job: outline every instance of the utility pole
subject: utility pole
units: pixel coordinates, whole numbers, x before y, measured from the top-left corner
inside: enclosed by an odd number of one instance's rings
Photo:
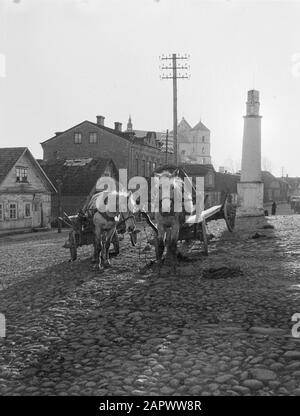
[[[166,159],[165,162],[167,166],[168,162],[168,130],[167,128],[166,135],[166,157],[165,155]]]
[[[190,68],[188,64],[187,65],[187,60],[189,60],[189,55],[182,55],[174,53],[167,55],[162,55],[160,58],[161,61],[165,61],[166,63],[162,65],[160,69],[164,71],[161,76],[161,79],[173,79],[173,134],[174,162],[177,167],[178,163],[178,157],[177,134],[177,79],[190,79],[190,74],[189,72]],[[182,62],[179,66],[177,62],[178,60]]]

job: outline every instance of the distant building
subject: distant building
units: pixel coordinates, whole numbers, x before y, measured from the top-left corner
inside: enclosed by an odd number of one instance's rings
[[[112,159],[118,169],[123,168],[128,168],[128,178],[136,175],[149,176],[154,168],[164,163],[165,156],[161,149],[161,144],[160,137],[153,131],[134,130],[132,125],[131,116],[128,122],[126,131],[122,131],[122,124],[116,121],[113,129],[104,125],[104,116],[97,116],[97,122],[95,123],[87,120],[62,132],[58,132],[51,138],[41,143],[44,152],[43,157],[43,161],[49,161],[82,158],[99,158]]]
[[[31,153],[28,148],[24,147],[16,148],[0,148],[0,231],[7,230],[29,229],[50,227],[51,207],[51,194],[56,195],[56,189],[46,174]]]
[[[282,201],[287,201],[289,189],[289,186],[287,182],[281,178],[277,178],[268,171],[262,171],[261,176],[262,174],[262,181],[264,184],[264,191],[263,202],[265,203],[275,201],[277,202]]]
[[[233,200],[235,200],[236,190],[236,184],[235,186],[230,183],[230,188],[229,190],[230,175],[225,174],[217,173],[212,165],[193,164],[187,163],[180,165],[185,171],[190,178],[191,176],[194,186],[196,181],[196,177],[204,177],[205,205],[206,208],[219,204],[223,201],[227,192],[233,194]],[[224,177],[223,181],[220,181],[220,177]]]
[[[111,159],[95,158],[78,158],[76,159],[41,161],[40,163],[46,173],[57,188],[61,187],[61,200],[62,210],[69,215],[73,215],[83,208],[85,203],[94,192],[97,181],[102,176],[110,176],[118,181],[118,171],[114,163]],[[59,215],[58,208],[58,194],[52,196],[52,213],[51,222],[55,225]]]
[[[163,134],[159,132],[134,129],[131,117],[130,115],[128,120],[126,134],[130,134],[132,141],[130,161],[132,176],[143,176],[149,178],[154,170],[158,167],[166,163],[166,159],[171,164],[173,161],[173,151],[168,146],[168,151],[166,154],[166,148],[164,147]]]
[[[300,177],[291,177],[287,176],[284,178],[281,179],[287,183],[289,187],[288,194],[289,197],[296,196],[300,196]]]
[[[211,164],[210,145],[210,131],[200,120],[193,128],[183,117],[178,126],[177,131],[178,153],[178,159],[180,163],[200,164],[207,165]],[[169,140],[172,145],[172,151],[173,149],[173,132],[171,131],[169,135]]]

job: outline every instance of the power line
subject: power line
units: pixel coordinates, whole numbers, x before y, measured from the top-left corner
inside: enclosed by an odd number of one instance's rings
[[[173,140],[174,162],[176,166],[178,163],[178,157],[177,134],[177,79],[190,79],[190,66],[186,62],[190,59],[189,55],[182,55],[174,53],[173,54],[165,55],[160,56],[160,60],[167,62],[160,67],[161,71],[163,71],[160,77],[162,79],[173,79]],[[183,63],[179,64],[178,65],[178,61]]]

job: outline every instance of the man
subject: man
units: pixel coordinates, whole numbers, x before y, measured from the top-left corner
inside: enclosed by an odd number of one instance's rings
[[[276,215],[276,210],[277,206],[275,201],[274,200],[272,204],[271,213],[272,215]]]

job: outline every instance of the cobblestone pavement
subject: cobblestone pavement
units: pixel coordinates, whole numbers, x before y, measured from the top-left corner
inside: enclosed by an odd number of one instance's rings
[[[65,236],[55,233],[0,239],[0,312],[5,314],[7,323],[7,338],[0,338],[0,395],[31,395],[300,395],[300,338],[291,337],[292,315],[300,310],[300,216],[274,216],[269,220],[276,228],[259,230],[257,239],[239,232],[232,234],[224,231],[224,222],[209,222],[209,230],[215,235],[210,244],[209,257],[202,257],[198,246],[189,247],[190,262],[182,262],[175,273],[166,270],[159,276],[155,267],[145,267],[153,257],[153,251],[143,250],[145,234],[143,226],[139,246],[135,248],[129,246],[127,237],[121,244],[121,255],[112,260],[113,267],[101,274],[94,270],[90,262],[91,249],[87,247],[80,249],[78,262],[68,263],[69,253],[62,246]]]

